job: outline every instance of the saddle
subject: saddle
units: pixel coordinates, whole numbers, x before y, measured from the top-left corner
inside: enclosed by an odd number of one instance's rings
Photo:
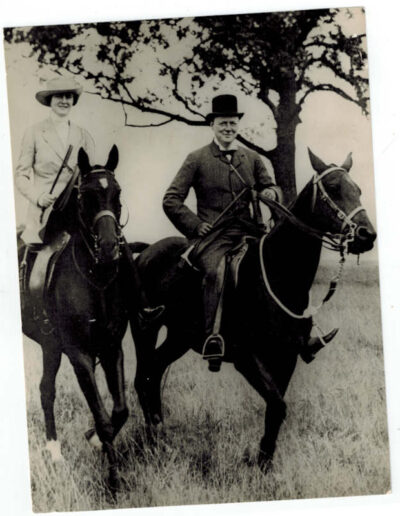
[[[45,308],[45,304],[51,285],[56,264],[59,258],[65,249],[70,239],[70,235],[65,232],[61,232],[48,244],[40,245],[28,245],[24,247],[19,269],[20,275],[20,283],[22,310],[27,309],[26,302],[29,300],[34,318],[42,322],[48,319]]]
[[[229,275],[233,285],[236,288],[238,284],[239,272],[241,263],[247,252],[249,247],[249,241],[255,239],[255,237],[249,236],[244,236],[239,244],[227,253],[228,259],[229,271]]]
[[[235,288],[237,287],[239,274],[240,265],[248,250],[249,245],[249,241],[256,238],[245,234],[238,244],[229,251],[226,254],[228,269],[228,276],[225,280],[231,280]],[[200,272],[198,268],[193,264],[191,254],[194,249],[194,245],[189,245],[181,255],[181,268],[186,264],[195,271]]]

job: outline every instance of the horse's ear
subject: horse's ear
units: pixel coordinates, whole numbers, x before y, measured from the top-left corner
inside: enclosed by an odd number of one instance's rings
[[[119,158],[119,154],[117,146],[114,144],[110,151],[107,162],[105,166],[106,170],[114,171],[118,164]]]
[[[82,174],[83,175],[87,174],[91,169],[91,164],[90,166],[89,158],[85,150],[81,147],[79,150],[78,155],[78,165],[80,170]]]
[[[320,158],[318,158],[308,147],[308,151],[311,164],[314,170],[320,174],[325,171],[328,167]]]
[[[342,163],[342,168],[348,171],[349,173],[349,171],[352,166],[353,162],[352,157],[352,153],[350,152],[346,158],[343,164]]]

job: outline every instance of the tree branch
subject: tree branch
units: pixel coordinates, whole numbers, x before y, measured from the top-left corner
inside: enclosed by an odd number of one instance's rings
[[[356,76],[352,74],[346,74],[340,66],[329,60],[325,52],[324,52],[319,59],[320,64],[332,70],[336,76],[352,85],[354,88],[357,81],[358,82],[362,82],[366,84],[368,83],[368,79],[358,75]]]
[[[306,98],[309,94],[313,92],[318,91],[332,92],[337,94],[346,100],[350,101],[356,104],[361,107],[363,107],[359,100],[352,97],[342,90],[342,89],[331,84],[318,84],[310,87],[309,88],[296,104],[300,107],[303,104]]]
[[[139,100],[134,98],[131,94],[129,90],[124,83],[120,84],[120,85],[124,90],[128,97],[130,101],[126,101],[121,96],[121,99],[109,98],[109,100],[122,103],[134,107],[143,112],[155,114],[171,118],[171,121],[176,121],[183,122],[189,125],[194,126],[203,126],[207,125],[205,119],[201,120],[194,120],[183,116],[176,113],[172,113],[161,109],[144,105],[142,99]]]
[[[159,123],[149,124],[142,124],[144,125],[128,123],[128,114],[125,108],[125,104],[121,104],[124,114],[124,125],[127,127],[140,128],[159,127],[167,124],[171,122],[173,118],[170,118],[164,121]]]
[[[272,112],[275,119],[277,118],[278,112],[277,106],[273,103],[269,97],[269,91],[270,91],[267,87],[262,84],[261,83],[258,96],[262,102],[264,102]]]
[[[197,112],[190,106],[188,98],[186,98],[179,92],[178,85],[179,77],[181,72],[180,67],[174,68],[170,65],[160,62],[157,58],[157,61],[159,64],[168,74],[171,80],[173,86],[172,91],[174,98],[184,105],[185,108],[191,113],[197,116],[203,116]]]
[[[236,139],[250,149],[255,151],[261,155],[269,159],[273,151],[268,151],[261,147],[255,144],[241,135],[239,134],[238,134]]]
[[[146,124],[142,125],[129,123],[127,123],[126,120],[124,125],[127,127],[138,128],[143,128],[160,127],[169,123],[173,121],[171,118],[163,122],[156,124]]]

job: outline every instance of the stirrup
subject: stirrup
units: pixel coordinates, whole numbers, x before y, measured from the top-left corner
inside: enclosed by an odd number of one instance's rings
[[[163,314],[165,310],[165,305],[160,305],[155,307],[145,307],[139,311],[138,316],[139,323],[142,329],[147,329],[152,327],[156,324],[159,319]]]
[[[203,346],[202,352],[203,358],[208,360],[216,358],[221,359],[225,354],[225,342],[223,338],[220,334],[210,334],[206,339]]]
[[[202,351],[203,359],[208,360],[208,365],[209,371],[214,372],[218,372],[220,371],[222,359],[225,354],[225,343],[223,337],[219,334],[212,334],[208,336],[204,343]]]

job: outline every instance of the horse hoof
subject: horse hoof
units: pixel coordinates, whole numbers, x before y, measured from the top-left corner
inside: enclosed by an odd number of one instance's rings
[[[85,432],[85,437],[92,448],[100,450],[102,449],[102,443],[99,438],[94,428],[92,428]]]
[[[146,426],[146,435],[147,439],[151,442],[157,440],[163,432],[163,424],[161,418],[160,420],[157,414],[155,416],[153,415],[151,424],[147,425]]]
[[[263,474],[267,474],[272,470],[273,466],[273,462],[272,457],[260,451],[259,453],[257,462],[258,466]]]
[[[242,458],[243,463],[248,467],[254,467],[256,464],[255,456],[251,454],[250,450],[247,446],[246,448]]]
[[[162,418],[160,414],[156,413],[154,415],[153,413],[151,420],[152,420],[152,424],[154,427],[161,428],[162,426]]]
[[[112,504],[117,502],[117,496],[119,489],[119,480],[117,471],[114,471],[114,467],[113,469],[110,473],[106,483],[107,489],[107,494],[108,502]]]
[[[64,459],[61,452],[61,447],[59,441],[55,440],[48,440],[46,444],[45,449],[50,453],[51,459],[53,463],[60,463],[64,461]]]

